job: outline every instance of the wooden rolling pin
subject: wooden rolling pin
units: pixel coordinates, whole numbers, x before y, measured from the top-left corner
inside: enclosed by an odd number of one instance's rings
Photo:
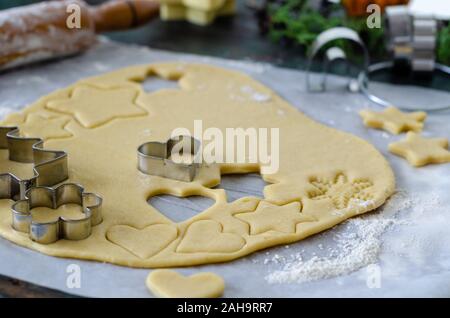
[[[102,5],[93,7],[80,0],[62,0],[58,1],[48,1],[37,4],[0,11],[0,71],[29,63],[47,59],[71,55],[84,51],[96,42],[96,33],[107,31],[122,30],[143,24],[158,16],[159,6],[158,1],[146,0],[111,0]]]

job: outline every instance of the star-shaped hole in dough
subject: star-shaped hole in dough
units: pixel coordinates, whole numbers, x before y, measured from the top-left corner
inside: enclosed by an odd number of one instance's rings
[[[409,132],[407,135],[405,140],[389,144],[389,151],[399,156],[406,158],[412,166],[418,167],[434,163],[445,163],[450,162],[450,151],[447,150],[448,146],[448,140],[444,138],[425,138],[413,132]]]
[[[94,128],[105,124],[114,119],[142,116],[147,114],[147,111],[139,107],[135,104],[135,100],[138,94],[136,90],[132,88],[102,89],[85,86],[81,86],[74,89],[70,99],[58,100],[51,101],[47,103],[47,108],[57,111],[69,114],[74,116],[80,124],[87,128]]]
[[[301,212],[301,206],[300,202],[294,202],[281,206],[275,205],[265,201],[261,201],[255,211],[237,214],[234,216],[244,221],[250,225],[250,234],[255,235],[270,231],[275,231],[285,233],[295,233],[297,224],[303,222],[311,222],[316,220],[313,217],[305,215]]]
[[[26,117],[25,122],[19,124],[20,132],[23,137],[38,137],[47,140],[53,138],[62,138],[71,137],[73,133],[71,133],[64,128],[71,118],[66,117],[46,118],[36,114],[28,114]]]
[[[423,122],[426,118],[426,112],[417,112],[405,113],[394,107],[387,107],[384,111],[380,112],[375,112],[367,109],[360,112],[360,115],[363,119],[365,125],[372,128],[385,130],[393,134],[398,134],[409,131],[420,132],[424,126]]]

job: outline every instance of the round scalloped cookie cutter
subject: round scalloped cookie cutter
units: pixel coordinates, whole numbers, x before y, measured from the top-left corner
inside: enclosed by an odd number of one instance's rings
[[[393,103],[381,97],[370,91],[369,84],[369,79],[370,75],[375,73],[381,71],[394,68],[394,61],[387,61],[374,64],[369,66],[368,72],[361,72],[358,77],[358,85],[359,91],[371,101],[379,105],[384,107],[388,107],[393,105]],[[442,111],[450,109],[450,104],[445,105],[438,105],[434,107],[428,107],[424,108],[413,106],[396,105],[396,107],[402,110],[409,111],[416,111],[420,110],[428,112],[435,112]],[[435,63],[434,70],[436,72],[441,72],[445,74],[450,75],[450,67],[437,63]]]

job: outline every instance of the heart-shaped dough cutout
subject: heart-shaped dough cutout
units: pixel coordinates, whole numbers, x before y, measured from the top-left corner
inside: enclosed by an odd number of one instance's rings
[[[119,225],[113,226],[108,230],[106,235],[108,240],[115,244],[120,246],[142,259],[146,259],[154,255],[169,245],[173,241],[176,239],[178,232],[175,226],[168,224],[154,224],[156,225],[151,225],[143,229],[139,229],[126,225]]]
[[[216,221],[210,220],[201,220],[190,225],[185,236],[177,248],[177,252],[186,253],[196,253],[200,252],[211,253],[231,253],[240,250],[246,243],[242,237],[236,234],[230,233],[223,233],[222,225]]]
[[[223,293],[225,287],[224,280],[219,276],[213,273],[208,272],[195,274],[188,277],[182,275],[174,271],[173,270],[162,270],[156,270],[150,273],[146,280],[146,284],[149,289],[155,296],[163,298],[213,298],[220,297]]]

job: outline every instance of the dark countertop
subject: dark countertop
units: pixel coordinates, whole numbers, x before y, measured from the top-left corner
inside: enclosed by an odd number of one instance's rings
[[[71,295],[58,291],[42,287],[19,280],[4,276],[0,274],[0,298],[6,298],[4,297],[13,298],[59,298],[76,297]]]

